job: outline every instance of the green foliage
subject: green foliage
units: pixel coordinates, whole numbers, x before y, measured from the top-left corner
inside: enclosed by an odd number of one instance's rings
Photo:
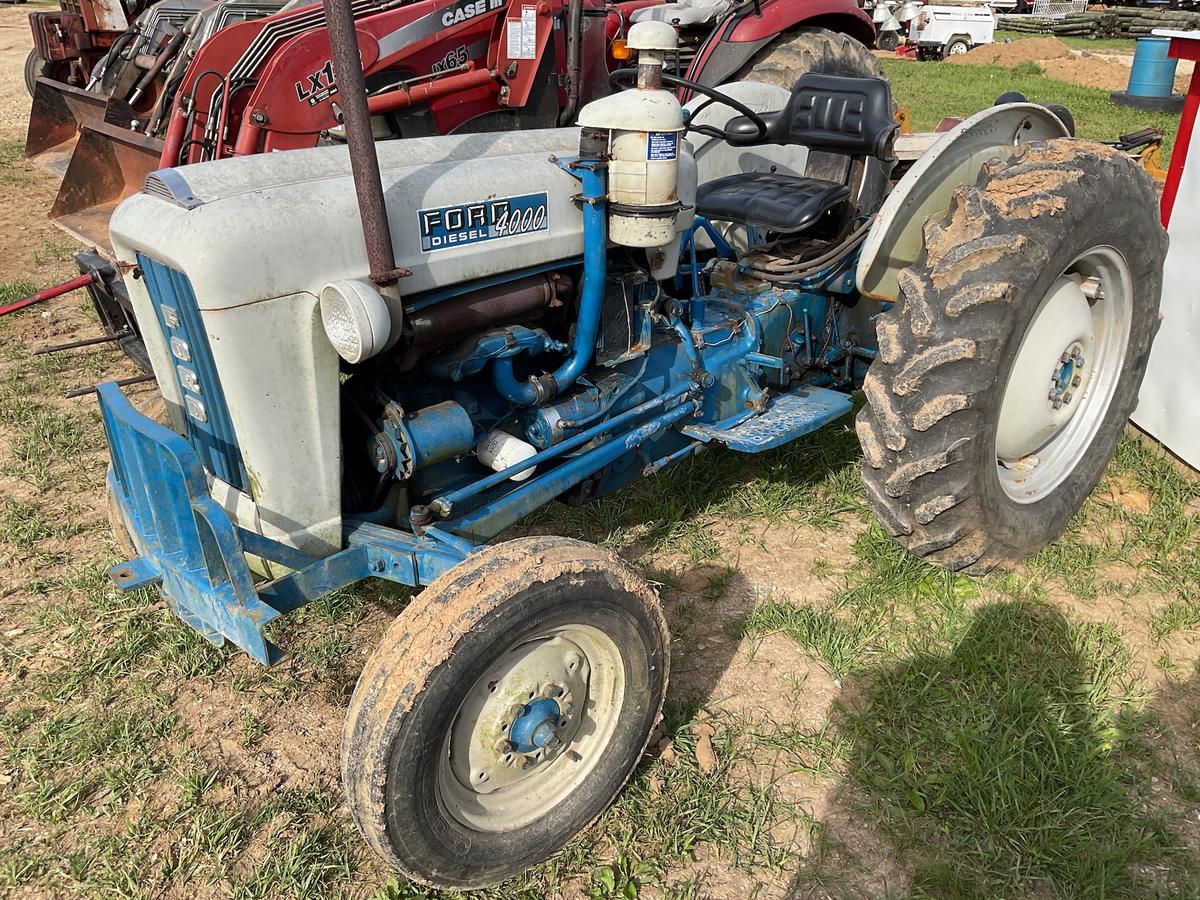
[[[1131,796],[1135,780],[1122,750],[1121,712],[1133,700],[1129,679],[1130,654],[1111,627],[1071,624],[1052,608],[1009,601],[981,606],[963,637],[949,654],[922,655],[877,673],[863,703],[849,717],[844,731],[854,742],[850,779],[859,788],[861,813],[870,816],[915,862],[916,887],[934,896],[1027,896],[1046,892],[1061,897],[1145,896],[1159,884],[1150,870],[1185,880],[1196,874],[1161,821]]]

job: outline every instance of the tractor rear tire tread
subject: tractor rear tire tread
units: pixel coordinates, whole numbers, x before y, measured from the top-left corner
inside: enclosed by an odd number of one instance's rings
[[[1060,139],[1019,147],[1009,162],[985,164],[975,185],[957,188],[943,221],[925,226],[922,251],[913,265],[900,272],[898,302],[878,319],[879,352],[863,384],[867,402],[856,418],[864,453],[863,473],[867,502],[889,534],[914,554],[951,569],[983,574],[998,564],[1021,561],[1064,532],[1069,520],[1098,482],[1134,406],[1158,319],[1157,307],[1166,237],[1157,220],[1153,185],[1144,171],[1113,149],[1084,141]],[[994,434],[1009,369],[1028,324],[1052,281],[1083,251],[1102,242],[1118,247],[1128,261],[1133,276],[1132,325],[1121,378],[1089,454],[1056,490],[1034,504],[1018,504],[1002,495],[996,468]]]
[[[766,82],[791,90],[801,75],[810,72],[823,74],[886,79],[879,61],[865,45],[848,35],[821,28],[803,28],[770,44],[743,68],[736,79]]]

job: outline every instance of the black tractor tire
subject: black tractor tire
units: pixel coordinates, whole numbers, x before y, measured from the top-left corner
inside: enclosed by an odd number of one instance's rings
[[[780,36],[757,53],[739,72],[734,81],[757,81],[779,86],[791,91],[799,78],[807,73],[887,79],[878,60],[864,44],[848,35],[822,28],[801,28],[795,32]],[[826,153],[812,153],[809,158],[806,174],[811,177],[840,182],[845,182],[848,163],[844,156]],[[883,199],[883,189],[867,191],[864,185],[864,197],[869,193],[872,199],[864,213],[874,212]],[[887,172],[883,172],[883,188],[886,184]]]
[[[899,46],[899,34],[894,31],[882,31],[877,35],[876,42],[878,49],[886,51],[893,51]]]
[[[36,49],[31,49],[25,60],[24,69],[24,81],[28,92],[32,98],[36,84],[36,77],[50,74],[50,66],[41,58]]]
[[[867,403],[858,415],[857,428],[865,457],[862,472],[868,504],[888,532],[914,555],[951,569],[978,574],[1028,557],[1058,537],[1098,483],[1135,406],[1159,318],[1158,311],[1167,238],[1160,224],[1154,185],[1146,172],[1123,154],[1103,145],[1063,138],[1019,147],[1009,161],[985,163],[975,185],[957,188],[943,221],[925,223],[922,249],[913,265],[899,272],[899,301],[876,319],[878,351],[863,385]],[[1107,407],[1100,403],[1083,436],[1083,453],[1064,454],[1056,470],[1060,479],[1015,501],[1002,482],[996,444],[1001,406],[1023,338],[1051,287],[1082,255],[1097,247],[1114,247],[1126,261],[1131,279],[1129,334],[1122,348],[1118,343],[1110,359],[1119,361]],[[1090,401],[1085,387],[1075,415]]]
[[[551,855],[604,812],[632,774],[660,717],[667,681],[670,639],[657,597],[647,582],[616,556],[593,545],[558,537],[531,537],[487,547],[442,575],[420,594],[394,622],[366,664],[353,695],[343,731],[341,767],[351,813],[366,842],[387,863],[421,884],[468,890],[500,881]],[[507,710],[510,694],[525,704],[526,682],[509,684],[524,663],[511,662],[513,650],[529,647],[546,634],[573,627],[577,622],[604,635],[614,648],[606,671],[623,671],[623,689],[601,725],[564,735],[566,753],[577,747],[585,754],[536,763],[550,767],[559,762],[590,766],[580,782],[547,808],[529,810],[519,827],[482,828],[464,822],[464,810],[478,810],[487,794],[477,793],[457,802],[447,791],[461,791],[461,777],[450,787],[445,768],[453,758],[455,726],[483,689]],[[511,778],[512,755],[521,751],[511,744],[485,763],[495,769],[492,790],[518,790],[515,799],[501,798],[500,819],[512,818],[503,807],[540,790],[536,782],[501,785],[500,778]],[[590,669],[586,696],[566,701],[596,717],[606,695],[594,664]],[[494,732],[481,712],[466,720],[470,739],[457,747],[482,747]],[[609,734],[600,749],[575,743],[580,734]],[[518,762],[525,772],[535,765],[528,755]],[[498,728],[500,737],[507,736],[507,721]],[[560,767],[554,778],[572,777]],[[589,655],[570,661],[572,669]],[[565,704],[561,715],[573,715]]]

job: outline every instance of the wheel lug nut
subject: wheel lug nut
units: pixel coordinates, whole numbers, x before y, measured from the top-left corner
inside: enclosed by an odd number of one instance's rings
[[[525,706],[517,704],[511,707],[509,711],[510,718],[518,718],[525,714]]]
[[[1075,376],[1071,383],[1072,387],[1077,387],[1081,385],[1081,376]]]
[[[496,743],[495,748],[498,753],[504,754],[511,753],[513,749],[512,743],[506,739],[501,739]]]

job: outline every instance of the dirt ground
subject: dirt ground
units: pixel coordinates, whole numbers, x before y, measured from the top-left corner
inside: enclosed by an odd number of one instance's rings
[[[569,511],[524,530],[555,530],[614,545],[660,587],[672,627],[671,721],[615,809],[561,857],[490,896],[753,898],[928,896],[1095,896],[1085,875],[1051,873],[1003,890],[991,882],[930,882],[965,865],[966,851],[930,849],[944,835],[987,833],[986,814],[965,823],[947,810],[903,824],[926,808],[922,793],[887,794],[910,764],[837,725],[856,708],[886,720],[877,686],[895,678],[935,684],[990,607],[1049,610],[1082,634],[1119,634],[1120,662],[1080,669],[1046,711],[1045,732],[1065,735],[1079,724],[1065,713],[1084,700],[1104,708],[1087,726],[1086,766],[1106,764],[1120,728],[1137,732],[1130,770],[1107,786],[1106,805],[1053,812],[1062,785],[1046,786],[1042,816],[1050,832],[1073,833],[1098,820],[1128,818],[1129,829],[1061,857],[1115,855],[1161,831],[1164,847],[1136,858],[1136,885],[1161,885],[1163,896],[1191,896],[1190,861],[1200,856],[1200,704],[1194,623],[1165,631],[1156,623],[1192,593],[1200,492],[1132,446],[1120,475],[1107,480],[1084,519],[1095,541],[1072,540],[1016,573],[980,583],[935,572],[895,553],[862,512],[853,435],[844,427],[762,468],[726,461],[712,486],[666,481],[673,493],[648,499],[624,494],[596,510]],[[102,500],[106,457],[93,399],[63,400],[61,390],[136,373],[129,361],[105,349],[34,358],[31,349],[93,333],[98,326],[83,300],[56,300],[6,320],[0,331],[0,499],[5,530],[0,549],[0,887],[13,897],[104,896],[172,898],[373,896],[385,900],[430,895],[383,870],[362,847],[341,799],[337,753],[345,705],[361,665],[405,599],[373,588],[307,610],[273,636],[292,654],[280,668],[264,671],[240,654],[213,650],[173,620],[161,602],[119,596],[102,574],[116,559]],[[0,175],[0,283],[42,285],[72,274],[70,241],[45,220],[55,191],[49,176],[15,160]],[[26,7],[0,6],[0,140],[23,138]],[[1136,540],[1146,534],[1170,547],[1171,570],[1145,562]],[[675,506],[657,538],[645,524],[651,513]],[[1041,871],[1038,843],[1012,869]],[[1147,516],[1168,499],[1179,507],[1165,525]],[[702,488],[721,498],[714,506],[688,506]],[[145,386],[129,392],[139,406],[150,407],[155,393]],[[960,701],[970,693],[967,680],[951,674],[951,689]],[[1107,703],[1151,726],[1107,717]],[[1014,759],[1032,737],[1012,735]],[[887,756],[887,772],[867,771]]]

